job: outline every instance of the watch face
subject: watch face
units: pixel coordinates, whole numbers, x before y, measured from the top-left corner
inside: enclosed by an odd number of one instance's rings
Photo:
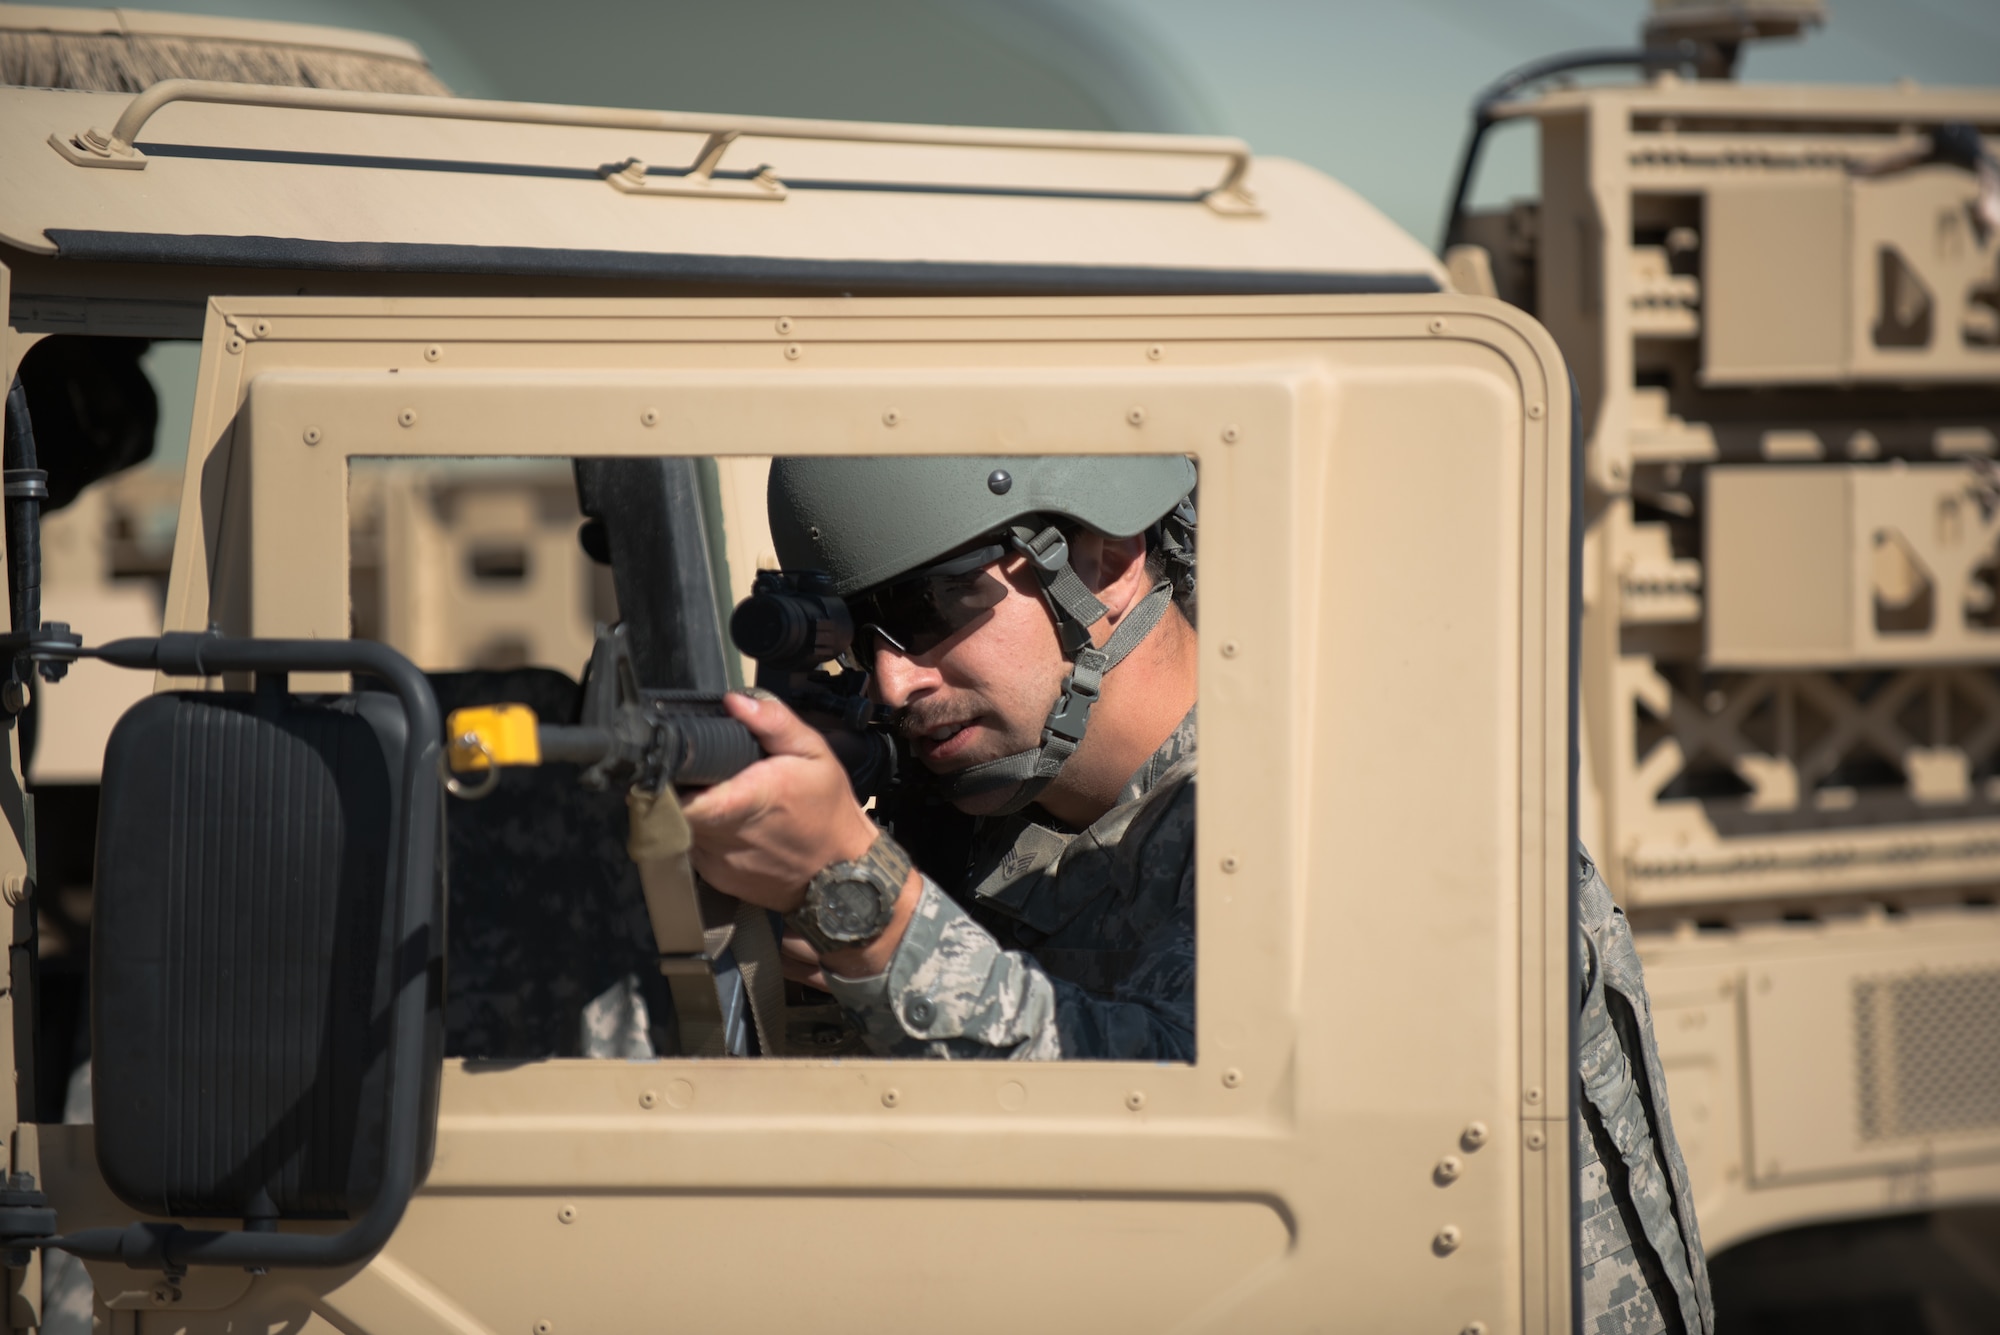
[[[882,895],[872,883],[862,880],[839,880],[818,888],[815,918],[820,931],[830,939],[838,941],[859,941],[873,938],[882,930]]]

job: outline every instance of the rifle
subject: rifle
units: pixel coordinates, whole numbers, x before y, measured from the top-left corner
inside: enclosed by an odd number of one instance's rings
[[[625,627],[599,627],[584,685],[579,721],[573,724],[545,723],[523,704],[500,704],[455,710],[447,721],[448,789],[457,797],[478,798],[493,790],[501,768],[564,761],[585,765],[580,782],[594,790],[704,787],[722,782],[763,757],[750,730],[726,714],[719,693],[641,687]],[[850,612],[819,574],[764,571],[731,616],[730,633],[738,648],[757,663],[755,686],[791,708],[826,737],[861,801],[883,796],[894,786],[899,768],[886,710],[867,698],[868,674],[850,663],[837,673],[825,666],[847,658],[855,632]],[[470,785],[454,776],[482,772],[488,777]]]

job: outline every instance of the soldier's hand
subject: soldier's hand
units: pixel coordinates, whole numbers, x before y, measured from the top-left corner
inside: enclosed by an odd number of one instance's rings
[[[862,856],[878,832],[855,798],[846,773],[822,736],[775,699],[732,693],[724,698],[725,708],[754,734],[768,756],[730,779],[693,797],[683,805],[694,843],[689,856],[696,872],[718,889],[759,906],[787,914],[798,907],[809,879],[829,864]]]
[[[786,979],[823,991],[829,990],[821,958],[809,941],[788,931],[779,942],[781,969]]]

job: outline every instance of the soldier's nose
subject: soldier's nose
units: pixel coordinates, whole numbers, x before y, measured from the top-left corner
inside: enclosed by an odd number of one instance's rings
[[[894,648],[879,642],[874,658],[874,673],[870,687],[879,702],[893,709],[902,709],[924,684],[926,676],[935,676],[934,670],[925,668],[913,658]]]

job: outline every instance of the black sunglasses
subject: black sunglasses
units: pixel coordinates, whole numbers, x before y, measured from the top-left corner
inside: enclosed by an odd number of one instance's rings
[[[874,638],[905,655],[923,655],[968,626],[1005,599],[1010,586],[988,567],[1008,555],[1010,548],[995,543],[962,553],[895,581],[853,596],[847,600],[856,628],[856,648],[868,662],[877,650]]]

